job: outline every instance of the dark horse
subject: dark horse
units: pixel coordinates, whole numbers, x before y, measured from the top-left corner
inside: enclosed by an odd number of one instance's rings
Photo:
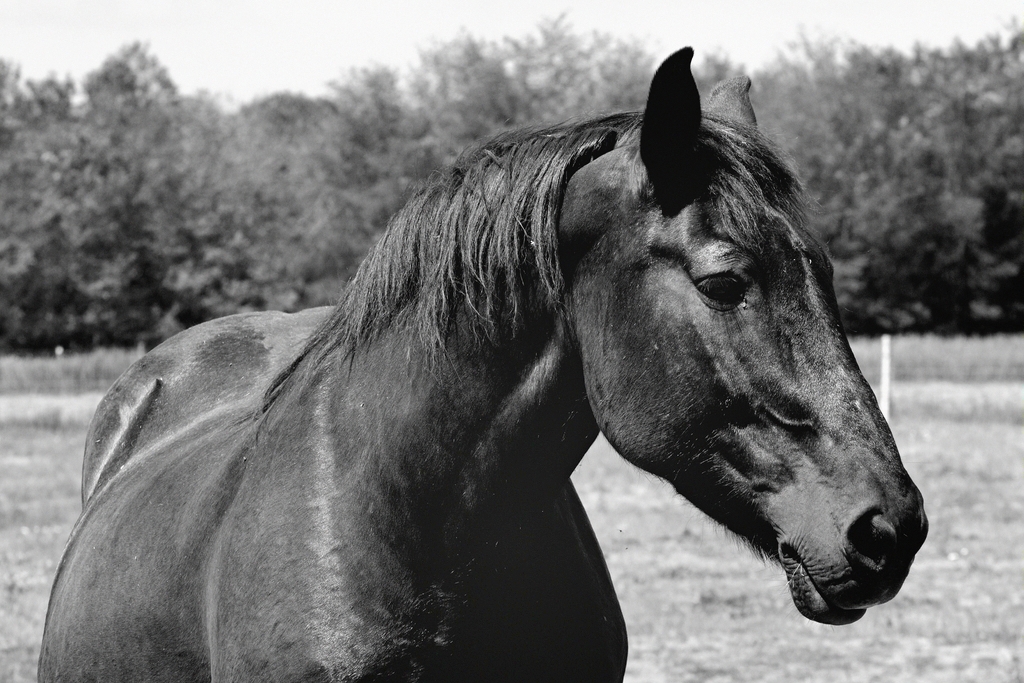
[[[896,594],[927,531],[921,496],[901,465],[896,446],[851,353],[838,318],[828,258],[802,226],[800,185],[774,148],[757,132],[744,78],[719,84],[702,112],[687,48],[666,60],[653,79],[646,111],[497,137],[431,180],[394,219],[333,311],[236,316],[197,327],[158,347],[120,378],[99,408],[89,433],[83,484],[84,507],[56,574],[41,655],[41,681],[619,681],[627,658],[624,624],[603,557],[568,477],[600,431],[632,463],[669,481],[689,500],[784,568],[797,610],[816,622],[847,624]]]

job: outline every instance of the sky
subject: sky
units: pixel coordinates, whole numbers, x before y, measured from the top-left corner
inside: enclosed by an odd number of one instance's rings
[[[971,45],[984,36],[1006,30],[1012,20],[1024,25],[1024,4],[1019,0],[860,0],[853,2],[810,0],[515,0],[493,3],[476,0],[332,0],[0,0],[0,57],[20,66],[22,78],[40,78],[53,74],[80,80],[123,45],[136,41],[146,43],[183,93],[209,92],[227,102],[244,103],[258,96],[283,91],[320,95],[350,68],[382,63],[402,68],[414,64],[421,49],[464,32],[486,38],[527,35],[544,19],[564,15],[574,29],[639,39],[657,56],[665,56],[685,45],[693,46],[697,54],[719,51],[752,71],[769,62],[801,36],[845,38],[873,46],[893,46],[907,51],[916,43],[945,48],[957,38]]]

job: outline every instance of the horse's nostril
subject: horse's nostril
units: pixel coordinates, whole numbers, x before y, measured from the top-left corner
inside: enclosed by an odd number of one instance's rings
[[[850,559],[856,561],[870,571],[879,571],[883,568],[887,558],[896,547],[896,533],[894,527],[876,510],[871,510],[859,517],[850,527],[847,533]]]

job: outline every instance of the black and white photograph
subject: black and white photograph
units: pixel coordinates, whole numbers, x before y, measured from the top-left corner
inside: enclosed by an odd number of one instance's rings
[[[752,683],[1024,683],[1024,7],[1018,0],[825,2],[528,0],[512,3],[319,0],[0,0],[0,683]]]

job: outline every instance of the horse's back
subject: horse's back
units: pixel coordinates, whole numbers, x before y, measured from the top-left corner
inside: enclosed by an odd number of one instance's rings
[[[127,370],[101,401],[89,429],[83,471],[83,511],[64,552],[51,596],[40,666],[40,680],[209,680],[209,656],[205,645],[204,572],[220,522],[244,469],[244,440],[264,394],[273,378],[292,362],[329,309],[323,308],[296,314],[258,313],[230,316],[194,327],[163,343]]]
[[[223,425],[172,443],[120,470],[92,494],[67,543],[52,589],[40,657],[39,681],[136,680],[161,681],[200,681],[209,679],[209,651],[206,646],[205,569],[218,533],[222,512],[231,502],[243,472],[238,444],[244,439],[244,429]]]
[[[82,496],[84,503],[134,456],[183,431],[212,420],[230,420],[254,411],[272,379],[292,362],[313,330],[329,314],[330,308],[316,308],[294,314],[268,312],[239,314],[214,320],[189,329],[164,342],[131,366],[114,384],[99,404],[88,431],[83,464]]]

